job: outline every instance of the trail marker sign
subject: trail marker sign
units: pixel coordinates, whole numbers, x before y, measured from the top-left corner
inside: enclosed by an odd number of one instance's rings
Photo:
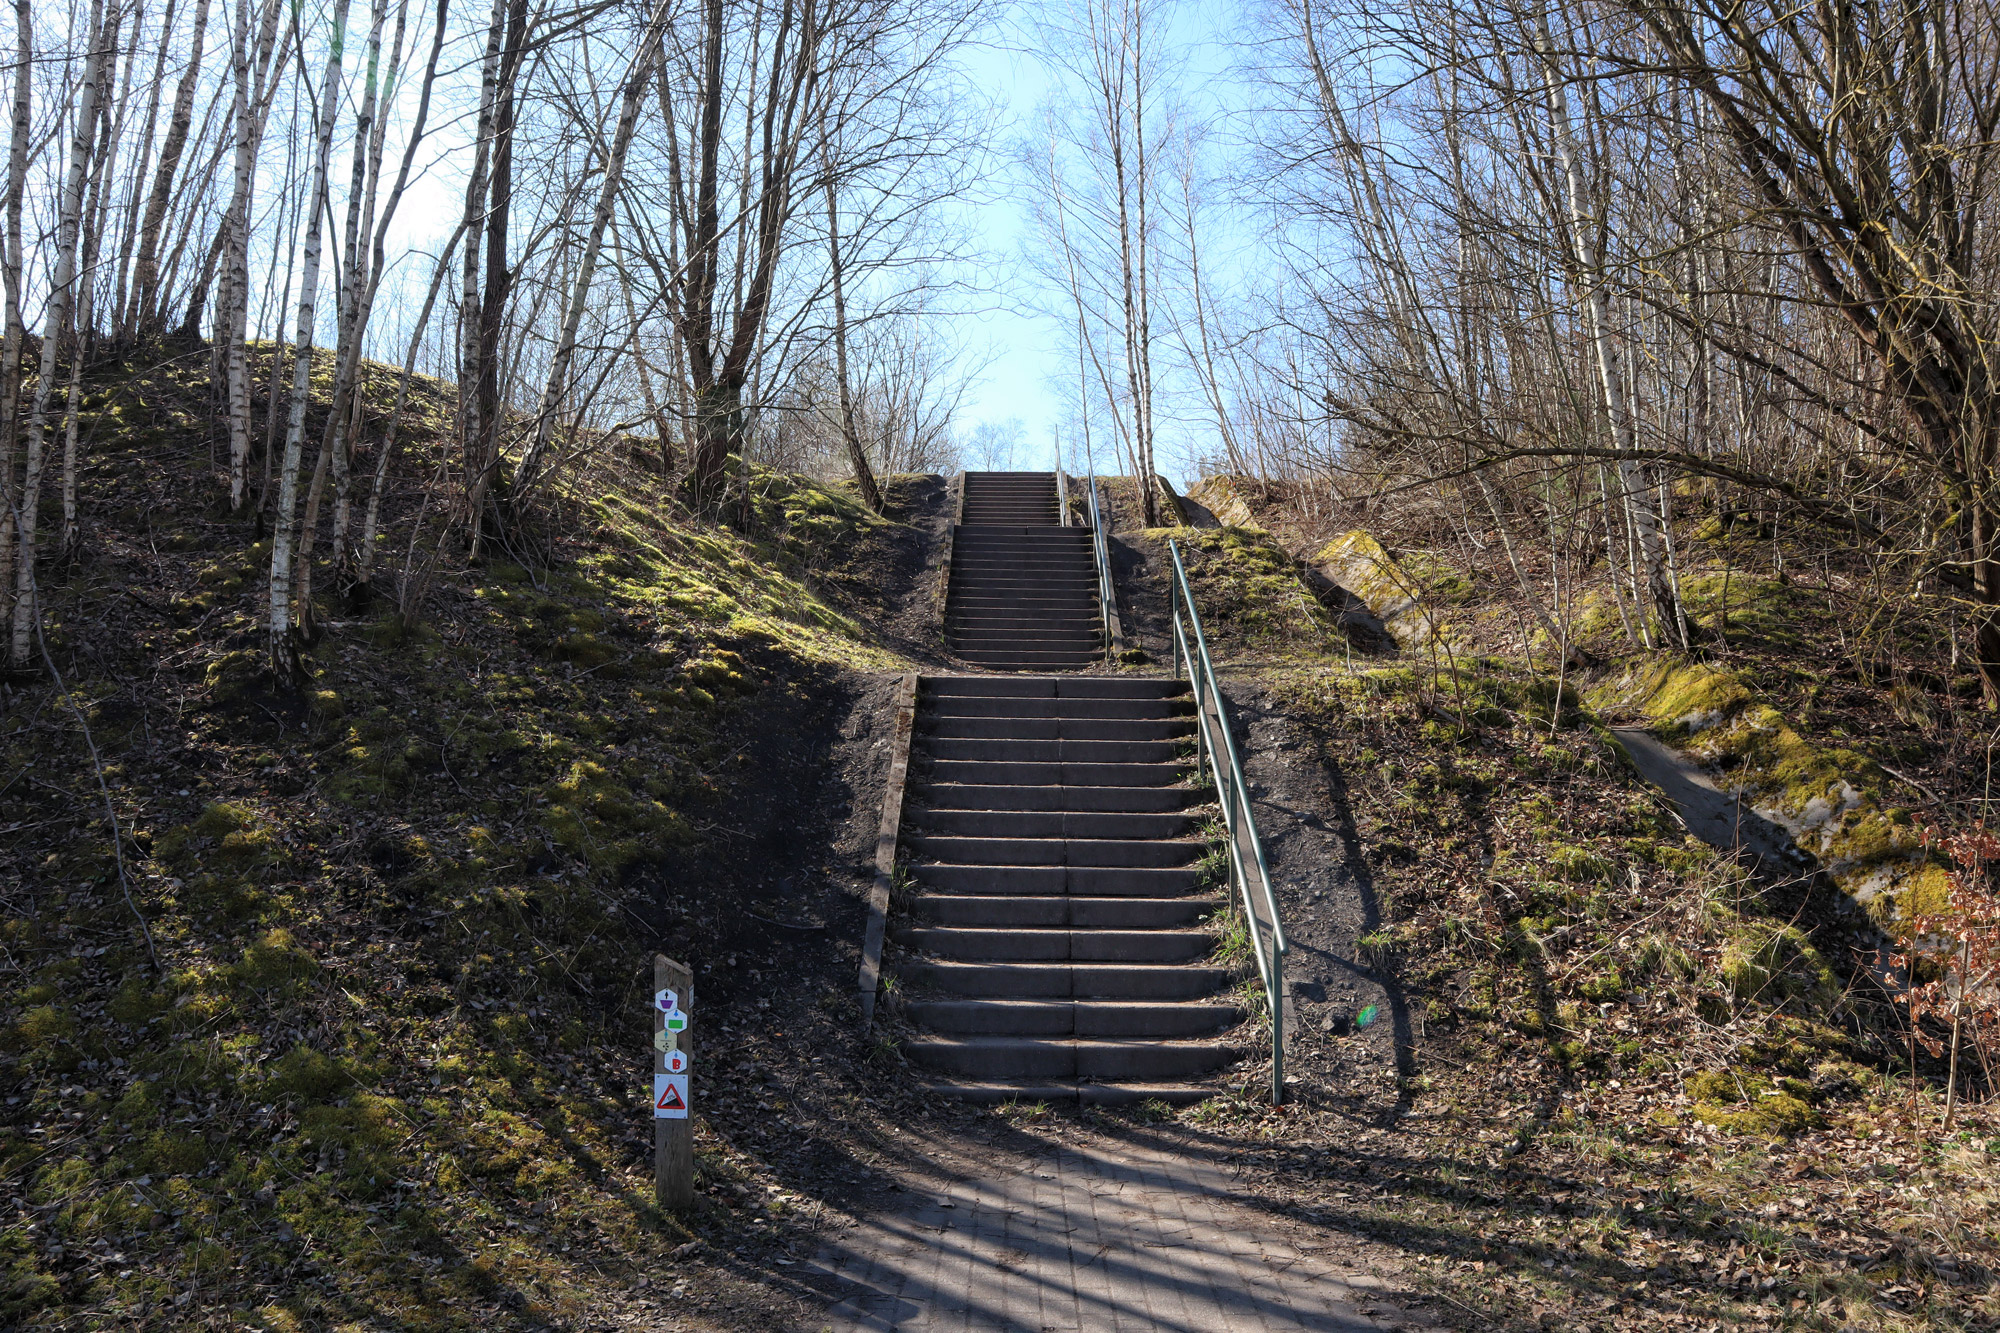
[[[695,1007],[691,970],[682,963],[655,954],[652,1003],[653,1069],[652,1119],[654,1123],[656,1194],[661,1209],[686,1213],[694,1204],[693,1173],[690,1011]]]

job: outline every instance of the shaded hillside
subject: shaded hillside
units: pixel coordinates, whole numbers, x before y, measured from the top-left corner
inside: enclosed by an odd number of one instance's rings
[[[306,689],[282,689],[262,667],[260,613],[268,551],[255,522],[218,513],[194,372],[172,364],[88,385],[88,539],[78,557],[47,572],[51,648],[68,693],[35,676],[9,682],[0,734],[0,1088],[0,1322],[12,1327],[130,1320],[149,1327],[540,1327],[641,1298],[695,1232],[651,1212],[645,992],[654,947],[693,961],[706,1031],[700,1232],[715,1237],[783,1198],[773,1163],[817,1159],[803,1140],[771,1141],[769,1070],[823,1083],[815,1115],[855,1103],[830,1081],[862,1055],[844,1031],[883,753],[873,737],[891,675],[936,632],[900,609],[928,560],[944,492],[938,478],[894,478],[890,521],[801,478],[755,473],[741,531],[682,520],[641,461],[606,453],[550,502],[523,550],[473,566],[423,518],[435,437],[419,422],[388,499],[392,559],[430,584],[409,613],[323,594]],[[727,1242],[704,1273],[717,1327],[776,1327],[794,1306]],[[114,857],[88,743],[124,837]]]
[[[1428,1287],[1481,1328],[1978,1328],[2000,1315],[1994,1168],[2000,1133],[1992,1104],[1964,1109],[1950,1139],[1935,1137],[1945,1087],[1941,1062],[1920,1062],[1915,1115],[1901,1012],[1867,975],[1874,931],[1822,881],[1760,879],[1685,831],[1671,808],[1630,773],[1576,679],[1488,654],[1376,656],[1348,640],[1278,540],[1265,531],[1124,528],[1129,623],[1164,658],[1166,539],[1180,543],[1235,710],[1291,936],[1288,1033],[1297,1104],[1274,1112],[1250,1090],[1179,1116],[1245,1153],[1274,1210],[1395,1242],[1420,1256]]]

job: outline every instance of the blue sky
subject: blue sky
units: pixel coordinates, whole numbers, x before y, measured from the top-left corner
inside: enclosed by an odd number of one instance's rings
[[[1004,307],[968,317],[966,342],[985,347],[994,359],[964,402],[963,422],[967,433],[980,422],[1020,418],[1028,441],[1017,466],[1052,465],[1051,428],[1068,414],[1057,384],[1067,384],[1076,372],[1066,323],[1033,313],[1033,307],[1051,300],[1059,307],[1068,304],[1066,295],[1036,292],[1022,254],[1032,228],[1027,191],[1037,188],[1009,169],[1010,148],[1024,136],[1053,88],[1024,22],[1005,25],[998,43],[972,52],[967,61],[979,85],[1000,95],[1004,106],[999,159],[1002,174],[989,198],[967,205],[967,220],[984,251],[998,258],[1004,277],[1021,279],[995,298]],[[1245,90],[1235,71],[1237,49],[1230,37],[1241,30],[1238,6],[1183,3],[1172,12],[1172,26],[1161,36],[1171,45],[1176,76],[1162,91],[1193,117],[1211,125],[1244,106]],[[1179,482],[1190,448],[1203,447],[1214,429],[1201,419],[1177,420],[1167,402],[1155,404],[1160,469]],[[1216,289],[1240,283],[1247,277],[1243,264],[1228,257],[1250,252],[1249,235],[1212,237],[1223,244],[1203,260],[1214,269],[1205,276]],[[1171,356],[1162,338],[1155,359]],[[1014,12],[1017,20],[1028,12],[1026,5]]]

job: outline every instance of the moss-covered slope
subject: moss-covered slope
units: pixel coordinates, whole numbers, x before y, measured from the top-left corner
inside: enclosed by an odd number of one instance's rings
[[[415,615],[324,595],[306,689],[280,689],[260,665],[260,597],[267,551],[254,526],[216,509],[193,374],[169,365],[113,374],[88,400],[87,558],[48,567],[52,651],[67,670],[67,699],[39,678],[11,682],[0,736],[0,1326],[185,1328],[212,1319],[271,1329],[577,1326],[692,1235],[651,1210],[641,1089],[645,1014],[634,998],[650,947],[692,952],[707,967],[771,933],[744,914],[759,879],[830,855],[816,806],[827,741],[856,679],[900,665],[871,626],[880,609],[844,573],[905,534],[840,493],[794,477],[754,474],[742,531],[684,520],[646,472],[608,457],[549,503],[535,558],[470,565],[448,544]],[[705,1122],[698,1145],[705,1188],[727,1191],[741,1156]],[[426,497],[401,479],[390,497],[393,571]],[[123,838],[121,869],[74,704],[87,722]],[[443,447],[419,425],[416,452]],[[815,986],[815,962],[787,981]]]

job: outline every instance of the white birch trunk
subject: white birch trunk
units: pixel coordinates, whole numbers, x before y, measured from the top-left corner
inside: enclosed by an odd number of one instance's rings
[[[97,108],[103,77],[115,39],[115,20],[103,16],[103,0],[92,0],[87,29],[92,43],[78,88],[70,157],[60,201],[56,255],[51,274],[50,295],[44,321],[39,374],[29,420],[17,539],[16,586],[9,659],[15,669],[25,668],[40,612],[34,590],[39,500],[50,394],[56,377],[58,350],[73,326],[77,281],[77,252],[85,183],[94,140]]]
[[[344,557],[349,448],[357,411],[353,391],[359,356],[363,295],[366,284],[364,238],[373,221],[363,215],[372,204],[368,188],[378,166],[379,143],[375,131],[382,28],[387,16],[387,0],[374,0],[367,46],[363,97],[357,111],[343,238],[343,259],[337,317],[335,382],[331,409],[299,536],[296,598],[303,618],[311,615],[312,566],[325,478],[331,474],[337,499],[331,557],[337,563]]]
[[[250,378],[247,350],[249,217],[257,162],[275,86],[269,74],[280,6],[273,0],[265,0],[253,48],[248,22],[253,0],[240,0],[231,44],[235,135],[232,200],[225,218],[225,302],[218,335],[226,341],[227,414],[230,437],[230,511],[241,512],[246,502],[251,423]]]
[[[80,400],[84,363],[95,337],[95,278],[105,219],[104,205],[110,191],[110,176],[115,164],[117,136],[106,94],[118,73],[117,39],[124,12],[122,6],[114,6],[106,21],[107,34],[102,43],[107,53],[106,67],[101,71],[91,164],[79,226],[78,258],[71,318],[74,331],[65,393],[60,498],[62,528],[58,551],[66,555],[75,551],[79,540],[78,485]]]
[[[336,0],[329,48],[322,78],[322,99],[315,128],[315,156],[307,207],[307,222],[298,307],[292,392],[284,451],[278,479],[279,498],[273,536],[268,627],[269,651],[274,668],[294,679],[300,666],[293,634],[292,602],[296,535],[294,525],[315,332],[316,302],[323,237],[323,210],[310,202],[326,198],[349,0]]]
[[[1554,47],[1545,16],[1538,17],[1544,84],[1569,210],[1568,238],[1581,282],[1585,283],[1584,304],[1589,338],[1614,447],[1622,454],[1636,454],[1638,446],[1633,406],[1614,332],[1610,294],[1602,273],[1602,257],[1594,240],[1596,225],[1570,114],[1567,95],[1554,64]],[[1616,468],[1627,499],[1627,511],[1644,563],[1648,597],[1665,633],[1678,637],[1679,612],[1666,568],[1656,516],[1649,504],[1647,470],[1635,459],[1621,457]]]
[[[152,77],[149,82],[146,108],[140,133],[140,155],[130,182],[127,215],[117,262],[116,287],[111,314],[113,336],[122,343],[130,338],[133,313],[128,304],[131,267],[137,242],[144,197],[144,181],[151,167],[165,67],[178,10],[178,0],[168,0],[163,14]]]
[[[20,411],[21,367],[26,335],[22,311],[24,197],[31,133],[33,48],[30,0],[15,0],[16,36],[15,79],[11,111],[12,126],[5,197],[4,251],[0,253],[0,299],[4,299],[4,341],[0,341],[0,512],[0,581],[0,605],[11,605],[17,549],[16,518],[19,501],[15,490]]]

